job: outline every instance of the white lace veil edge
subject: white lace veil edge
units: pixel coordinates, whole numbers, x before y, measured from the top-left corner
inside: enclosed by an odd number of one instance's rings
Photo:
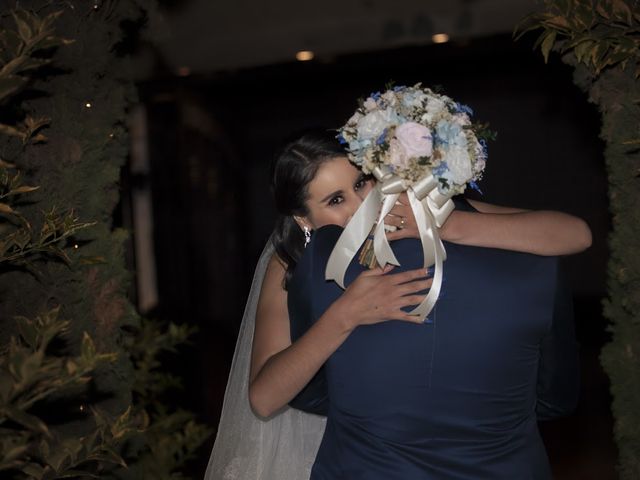
[[[257,304],[267,265],[274,251],[272,244],[269,239],[257,264],[239,332],[224,399],[223,408],[216,438],[204,479],[209,480],[307,480],[323,434],[325,425],[325,418],[288,408],[268,420],[259,419],[251,409],[248,397],[248,385],[250,362]]]

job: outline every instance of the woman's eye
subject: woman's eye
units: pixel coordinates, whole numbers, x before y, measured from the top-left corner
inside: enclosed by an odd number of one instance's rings
[[[356,191],[362,188],[366,184],[366,180],[365,179],[361,179],[357,181],[354,187],[354,188]]]
[[[329,200],[329,205],[331,206],[340,204],[343,200],[342,196],[335,196]]]

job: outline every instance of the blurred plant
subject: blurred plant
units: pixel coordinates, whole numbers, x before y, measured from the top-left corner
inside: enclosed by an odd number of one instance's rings
[[[26,10],[17,9],[11,12],[16,25],[16,30],[6,29],[0,31],[0,102],[15,94],[28,83],[30,78],[28,73],[50,63],[52,59],[38,56],[42,51],[69,44],[74,41],[56,36],[54,26],[56,20],[63,12],[57,11],[47,15],[42,18]],[[26,136],[20,133],[21,129],[13,127],[0,126],[0,131],[6,133],[23,137],[24,144]],[[27,129],[32,128],[28,125],[24,125]]]
[[[136,465],[131,467],[130,472],[122,472],[122,478],[140,479],[143,473],[146,478],[163,479],[174,479],[185,478],[179,470],[190,460],[194,459],[199,448],[212,433],[212,429],[197,422],[192,413],[182,409],[175,410],[167,408],[166,396],[173,390],[182,388],[181,379],[166,372],[161,358],[169,353],[177,354],[177,345],[185,344],[190,336],[195,332],[195,328],[184,325],[179,326],[171,323],[164,329],[154,321],[143,319],[137,333],[128,347],[135,367],[134,396],[134,411],[148,417],[148,424],[144,435],[145,445],[136,454]]]
[[[37,78],[38,69],[50,63],[60,47],[69,47],[75,42],[55,35],[55,20],[85,23],[85,18],[77,19],[74,7],[41,16],[21,9],[11,12],[14,28],[0,29],[0,103],[15,110],[2,119],[15,118],[14,124],[0,123],[0,134],[4,134],[3,154],[12,153],[12,161],[0,158],[0,278],[10,278],[10,271],[23,270],[36,274],[35,261],[45,267],[60,259],[71,268],[49,270],[44,278],[55,295],[41,299],[20,290],[15,293],[39,304],[58,303],[57,307],[29,318],[15,315],[15,329],[6,318],[0,318],[0,334],[17,329],[0,348],[0,477],[10,479],[104,478],[123,479],[184,479],[180,471],[211,432],[195,421],[193,413],[170,408],[162,401],[167,390],[180,387],[179,379],[163,372],[161,357],[185,341],[193,330],[171,324],[165,329],[131,314],[131,324],[141,323],[135,335],[106,342],[99,336],[101,349],[110,348],[121,353],[99,351],[86,329],[96,330],[96,324],[121,325],[124,301],[115,289],[126,272],[114,273],[122,237],[105,228],[105,217],[110,217],[113,199],[109,194],[95,195],[96,190],[107,193],[116,180],[119,157],[102,156],[116,146],[113,134],[89,136],[81,146],[74,137],[83,137],[76,118],[71,143],[57,130],[55,149],[41,150],[50,143],[43,130],[50,127],[50,117],[25,112],[18,108],[17,95]],[[65,158],[76,151],[90,151],[92,155],[73,157],[88,165],[94,188],[89,190],[94,214],[103,222],[81,222],[73,207],[64,210],[54,205],[68,203],[57,199],[61,189],[59,171],[41,162],[53,154]],[[95,406],[94,391],[96,381],[122,376],[122,372],[135,379],[103,384],[101,393],[128,399],[110,407],[111,413]],[[68,242],[77,234],[91,226],[103,228],[92,239],[94,256],[72,255],[84,242]],[[30,168],[45,171],[40,178],[48,194],[24,179],[20,166],[28,155],[41,161]],[[96,19],[100,36],[81,39],[101,51],[113,37],[105,20]],[[99,263],[110,267],[102,279],[95,269],[85,274],[79,266]],[[103,122],[112,131],[124,111],[116,107]],[[113,1],[105,12],[116,25],[118,3]],[[60,319],[60,311],[73,312],[73,322]],[[58,299],[59,295],[77,302],[73,308]],[[61,99],[64,94],[54,89],[49,95]],[[129,15],[132,4],[126,4],[121,15]],[[84,184],[66,169],[65,173],[78,184]],[[53,3],[46,0],[40,11],[52,8]],[[92,298],[85,304],[78,303],[78,296]],[[59,112],[69,112],[63,98]],[[84,55],[75,53],[71,58],[84,60]],[[104,79],[99,87],[110,91]],[[34,211],[42,202],[50,205]],[[127,155],[124,147],[116,154]],[[87,68],[75,65],[84,74]],[[111,84],[122,85],[121,78]]]
[[[535,44],[540,47],[546,62],[551,51],[559,51],[564,62],[574,67],[574,82],[588,94],[589,101],[596,104],[602,115],[601,138],[606,142],[604,155],[609,184],[609,206],[612,216],[612,230],[609,236],[608,292],[604,304],[604,315],[608,319],[612,340],[602,349],[601,362],[610,379],[613,398],[614,431],[619,453],[619,472],[622,479],[640,479],[640,431],[636,428],[640,423],[640,343],[640,257],[637,252],[640,235],[640,184],[640,80],[640,9],[637,0],[545,0],[545,10],[526,17],[518,27],[518,37],[527,32],[542,30]]]
[[[553,47],[563,54],[571,51],[578,62],[591,69],[596,76],[605,68],[618,66],[622,69],[628,67],[633,68],[635,77],[640,77],[640,10],[636,1],[614,0],[546,0],[545,11],[534,13],[525,17],[517,27],[516,39],[531,31],[542,30],[533,47],[540,48],[546,62]]]
[[[20,333],[19,337],[12,337],[0,356],[0,472],[5,472],[2,477],[20,472],[30,478],[47,479],[78,477],[96,477],[96,473],[110,465],[126,465],[116,449],[138,429],[129,409],[116,419],[110,419],[97,410],[93,410],[94,426],[88,435],[75,437],[59,434],[32,410],[48,400],[68,394],[77,394],[78,388],[87,385],[95,369],[116,359],[116,353],[98,353],[90,336],[85,333],[82,340],[81,351],[77,356],[51,354],[51,344],[54,339],[64,335],[69,326],[69,321],[59,318],[59,308],[55,308],[33,319],[18,317],[17,322]]]

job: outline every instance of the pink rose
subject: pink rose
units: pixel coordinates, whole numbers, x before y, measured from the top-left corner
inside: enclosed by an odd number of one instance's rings
[[[395,137],[409,158],[422,157],[427,157],[432,155],[432,150],[433,146],[431,133],[428,128],[420,124],[413,122],[408,122],[402,124],[395,129]]]
[[[389,143],[389,162],[393,167],[403,169],[407,167],[409,158],[401,144],[394,137]]]

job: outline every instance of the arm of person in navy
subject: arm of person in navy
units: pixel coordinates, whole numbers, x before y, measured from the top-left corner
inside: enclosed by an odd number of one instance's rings
[[[575,409],[579,395],[579,364],[578,347],[575,332],[572,297],[567,280],[564,276],[559,265],[557,286],[552,323],[549,330],[542,340],[540,350],[540,356],[537,387],[537,399],[536,411],[538,419],[543,421],[571,414]]]
[[[324,275],[324,265],[342,231],[338,226],[327,226],[314,233],[313,239],[307,247],[308,251],[297,266],[294,282],[291,286],[288,298],[291,326],[291,338],[292,342],[301,337],[320,316],[312,313],[313,291],[315,295],[314,282],[314,273],[320,272]],[[325,372],[323,366],[296,397],[289,402],[289,406],[310,413],[326,416],[328,409],[328,393]],[[322,282],[321,287],[332,291],[331,296],[336,298],[343,292],[334,282]]]

